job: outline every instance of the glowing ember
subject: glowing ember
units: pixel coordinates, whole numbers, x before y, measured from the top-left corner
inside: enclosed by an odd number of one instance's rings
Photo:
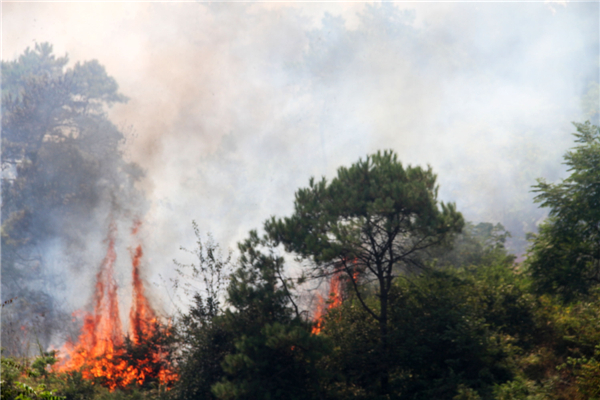
[[[109,227],[107,254],[96,277],[93,313],[84,313],[84,322],[81,333],[76,343],[68,342],[62,350],[68,355],[57,369],[62,372],[80,370],[84,379],[98,380],[112,391],[117,387],[124,388],[134,382],[141,385],[149,379],[158,380],[160,384],[169,386],[177,379],[177,375],[173,372],[165,351],[161,350],[159,346],[152,346],[164,331],[158,321],[156,314],[145,295],[143,283],[140,274],[141,257],[143,253],[141,244],[132,253],[133,296],[130,314],[130,340],[125,340],[120,320],[116,281],[114,277],[114,266],[116,259],[115,244],[116,228],[113,222]],[[126,349],[131,347],[143,350],[143,358],[135,358],[128,354]],[[140,225],[137,221],[131,233],[136,234]]]

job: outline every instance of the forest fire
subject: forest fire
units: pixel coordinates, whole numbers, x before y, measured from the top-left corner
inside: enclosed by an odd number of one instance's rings
[[[327,302],[319,293],[317,296],[317,306],[315,312],[314,320],[315,322],[311,332],[316,335],[320,333],[323,327],[325,315],[327,310],[337,307],[342,304],[342,292],[341,271],[336,269],[329,282],[329,287],[328,298]]]
[[[114,274],[116,258],[115,245],[116,227],[113,222],[109,227],[107,252],[97,276],[93,301],[94,307],[92,313],[85,313],[81,333],[76,342],[67,342],[62,351],[67,355],[58,367],[59,372],[81,371],[83,379],[97,380],[112,391],[117,388],[124,388],[135,382],[139,385],[154,381],[169,388],[178,377],[169,361],[165,347],[168,331],[160,323],[145,294],[144,286],[140,274],[141,259],[143,255],[142,245],[138,245],[132,252],[132,302],[129,317],[129,336],[124,336],[119,313],[119,303],[117,293],[117,285]],[[131,232],[135,235],[141,225],[137,222]]]
[[[354,259],[348,262],[345,258],[341,264],[336,267],[329,281],[329,288],[327,301],[319,294],[317,294],[317,304],[314,316],[314,324],[311,333],[317,335],[322,331],[327,311],[340,306],[348,293],[348,285],[353,281],[355,284],[359,278],[360,272],[357,266],[357,259]],[[353,271],[351,279],[350,278],[344,279],[344,273],[347,263],[351,264],[350,271]]]

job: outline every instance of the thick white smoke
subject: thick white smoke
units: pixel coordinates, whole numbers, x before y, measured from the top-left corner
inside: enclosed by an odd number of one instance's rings
[[[469,220],[501,222],[519,239],[545,215],[531,201],[530,187],[538,176],[554,180],[564,175],[561,156],[571,144],[571,122],[589,118],[581,104],[591,82],[599,82],[599,3],[481,3],[215,3],[3,3],[3,60],[12,59],[35,42],[51,41],[57,54],[68,52],[72,61],[99,59],[130,101],[111,110],[111,119],[131,135],[125,146],[126,155],[147,171],[141,186],[152,204],[143,227],[154,281],[159,273],[168,276],[180,245],[192,247],[191,219],[195,219],[203,232],[212,232],[219,243],[229,248],[272,215],[290,214],[295,190],[306,185],[310,176],[334,176],[335,170],[379,149],[394,149],[404,163],[431,165],[438,174],[442,200],[455,202]]]

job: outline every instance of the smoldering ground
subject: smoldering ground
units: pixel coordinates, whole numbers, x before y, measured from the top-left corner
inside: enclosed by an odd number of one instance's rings
[[[431,165],[439,177],[441,200],[454,202],[470,221],[502,222],[513,235],[513,251],[524,252],[524,237],[546,214],[532,202],[531,186],[539,176],[553,181],[565,175],[561,157],[572,143],[570,122],[597,117],[597,103],[585,95],[599,82],[599,5],[595,3],[478,3],[17,3],[3,3],[3,61],[14,58],[34,42],[51,41],[58,56],[68,52],[72,62],[97,58],[131,101],[111,108],[110,119],[129,135],[123,147],[127,159],[139,165],[146,174],[138,183],[151,209],[143,215],[149,281],[169,275],[173,258],[182,258],[178,246],[193,247],[191,220],[196,220],[203,232],[212,232],[222,247],[231,247],[270,216],[291,213],[295,189],[306,185],[310,176],[333,176],[340,165],[347,165],[379,149],[394,149],[404,163]],[[99,244],[101,233],[89,237]]]

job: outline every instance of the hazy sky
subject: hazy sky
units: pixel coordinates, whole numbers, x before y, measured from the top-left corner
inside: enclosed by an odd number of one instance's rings
[[[554,180],[565,175],[561,157],[571,144],[572,122],[589,118],[582,107],[582,98],[599,78],[599,2],[510,2],[282,3],[157,3],[135,2],[62,3],[52,2],[23,3],[2,1],[2,60],[12,60],[36,42],[51,42],[57,55],[68,54],[72,63],[96,58],[119,83],[121,91],[131,100],[110,110],[111,119],[128,134],[124,152],[147,172],[142,186],[152,205],[144,224],[152,277],[171,269],[173,257],[180,258],[179,246],[192,246],[191,220],[196,220],[202,232],[212,232],[219,243],[229,248],[272,215],[285,216],[292,212],[295,189],[306,185],[310,176],[334,176],[336,170],[380,149],[394,149],[404,163],[432,166],[438,175],[442,200],[454,202],[470,221],[503,222],[519,238],[545,215],[531,201],[530,187],[538,176]]]

